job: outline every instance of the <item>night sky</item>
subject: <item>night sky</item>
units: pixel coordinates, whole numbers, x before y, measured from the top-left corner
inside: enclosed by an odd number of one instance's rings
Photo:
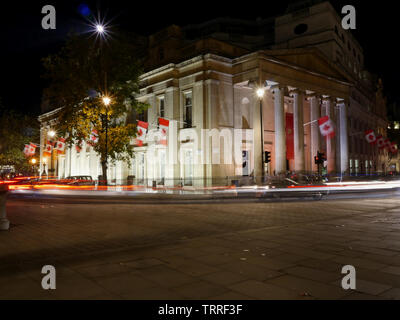
[[[85,2],[96,15],[98,11],[116,26],[143,35],[147,35],[171,24],[184,25],[203,22],[216,17],[230,17],[246,19],[266,18],[284,12],[289,1],[228,1],[224,0],[202,1],[179,1],[173,0],[156,2],[133,0],[123,1],[117,0],[105,1],[51,1],[14,1],[10,4],[2,4],[0,38],[2,42],[0,53],[0,73],[1,77],[0,100],[9,108],[35,115],[40,114],[40,101],[44,83],[40,77],[42,73],[41,58],[58,51],[70,29],[86,30],[85,19],[78,13],[78,6]],[[357,30],[353,33],[359,41],[364,50],[366,69],[383,77],[385,90],[390,100],[400,100],[397,76],[400,72],[397,44],[400,30],[398,12],[393,6],[393,1],[381,1],[373,4],[368,1],[330,1],[339,10],[343,5],[350,4],[355,5],[357,12]],[[41,10],[45,4],[51,4],[56,8],[57,18],[57,30],[42,30],[41,25],[42,15]]]

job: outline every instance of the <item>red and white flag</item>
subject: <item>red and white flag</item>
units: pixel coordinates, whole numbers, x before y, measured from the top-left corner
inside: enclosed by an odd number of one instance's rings
[[[148,128],[148,124],[147,122],[139,121],[138,120],[136,140],[135,138],[134,143],[134,144],[138,146],[142,146],[144,142],[147,132]]]
[[[56,143],[55,150],[59,151],[57,152],[59,153],[63,153],[65,150],[65,139],[63,138],[59,138],[59,139]]]
[[[379,149],[383,149],[385,146],[385,140],[381,135],[377,137],[377,146]]]
[[[376,144],[377,143],[377,139],[373,130],[367,130],[365,133],[365,137],[368,143],[372,144]]]
[[[30,143],[29,148],[29,156],[33,156],[35,154],[37,146],[33,143]]]
[[[393,154],[398,152],[398,147],[396,143],[392,143],[390,147],[390,152],[393,153]]]
[[[160,144],[167,145],[167,141],[169,126],[169,120],[163,118],[159,118],[159,129],[161,133],[161,138],[159,142]]]
[[[51,154],[53,149],[53,145],[51,141],[48,141],[46,144],[45,148],[43,152],[43,155],[46,156],[51,156]]]
[[[90,136],[90,143],[94,144],[98,143],[98,140],[99,138],[97,130],[93,129]]]
[[[329,116],[324,116],[318,120],[319,124],[320,131],[323,136],[329,138],[331,138],[335,136],[334,126],[332,122],[329,118]]]

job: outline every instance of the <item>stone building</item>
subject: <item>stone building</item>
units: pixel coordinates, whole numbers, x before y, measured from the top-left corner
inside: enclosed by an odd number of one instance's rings
[[[262,20],[250,21],[222,18],[195,25],[180,27],[173,25],[149,37],[147,55],[139,98],[152,106],[139,118],[149,124],[149,130],[157,130],[159,117],[170,120],[168,145],[159,145],[149,142],[135,149],[135,156],[130,167],[125,163],[119,163],[109,168],[109,179],[124,183],[128,176],[134,177],[137,183],[149,184],[153,181],[167,185],[179,184],[201,186],[220,184],[235,177],[251,176],[260,181],[262,176],[283,173],[287,171],[317,172],[314,157],[319,150],[327,155],[327,173],[332,174],[354,174],[384,172],[387,154],[367,144],[364,137],[365,130],[372,129],[385,136],[387,126],[385,101],[381,86],[364,68],[363,50],[351,33],[342,29],[340,17],[329,2],[305,1],[298,6],[291,6],[284,15]],[[67,150],[65,155],[53,156],[48,161],[47,169],[54,169],[57,176],[90,175],[94,178],[101,174],[100,162],[89,145],[79,153],[73,148]],[[211,158],[222,151],[215,148],[221,141],[209,140],[209,130],[213,129],[223,137],[223,133],[241,131],[239,140],[235,138],[232,146],[224,138],[222,145],[233,152],[240,150],[242,158],[232,163],[214,163]],[[329,140],[321,136],[317,120],[327,114],[335,125],[335,137]],[[52,121],[52,111],[41,115],[42,131],[41,145],[43,145]],[[265,164],[265,151],[270,152],[272,162]],[[255,93],[260,87],[265,90],[261,99]],[[41,173],[43,161],[41,156]]]

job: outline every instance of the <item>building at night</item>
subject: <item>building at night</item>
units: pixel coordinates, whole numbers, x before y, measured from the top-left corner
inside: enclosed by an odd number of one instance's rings
[[[352,34],[341,27],[341,18],[329,2],[305,1],[289,7],[284,15],[267,19],[248,21],[226,18],[220,18],[197,25],[182,27],[173,25],[150,36],[147,42],[146,72],[142,76],[139,100],[150,104],[151,108],[137,118],[147,123],[149,132],[158,129],[158,118],[169,119],[168,145],[145,141],[143,145],[135,147],[135,155],[130,165],[120,162],[110,166],[108,176],[111,181],[125,183],[130,176],[138,183],[149,184],[153,181],[167,185],[207,186],[236,178],[251,176],[259,182],[263,175],[281,174],[288,171],[316,173],[318,169],[314,159],[319,150],[327,156],[326,169],[328,174],[364,174],[381,173],[387,170],[388,154],[367,143],[363,133],[370,128],[382,136],[387,136],[386,102],[382,93],[382,85],[365,69],[363,50]],[[91,175],[94,179],[101,175],[100,161],[89,145],[84,145],[81,151],[71,148],[61,155],[54,154],[46,160],[41,154],[41,169],[62,177],[74,175]],[[223,153],[216,145],[233,151],[240,150],[241,160],[230,163],[217,163],[212,160],[200,161],[206,157],[213,158],[215,153]],[[49,111],[39,117],[41,124],[41,147],[45,144],[48,132],[54,124],[54,111]],[[335,136],[327,140],[321,135],[318,120],[327,115],[334,124]],[[207,130],[220,134],[222,143],[211,139]],[[231,132],[232,143],[228,143],[223,133]],[[261,86],[265,90],[261,99],[256,93]],[[266,150],[272,159],[269,163],[265,163]],[[241,132],[239,141],[234,132]],[[149,147],[153,155],[149,160]],[[171,158],[181,160],[172,163]]]

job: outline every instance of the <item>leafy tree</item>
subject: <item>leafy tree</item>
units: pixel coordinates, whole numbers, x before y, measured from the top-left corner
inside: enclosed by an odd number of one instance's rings
[[[39,139],[39,123],[36,118],[29,115],[22,115],[14,111],[6,109],[0,102],[0,166],[13,166],[16,172],[27,174],[32,172],[32,167],[29,162],[32,157],[27,158],[23,152],[24,145],[31,142],[38,143]]]
[[[44,92],[44,102],[53,109],[58,108],[56,130],[58,135],[65,137],[67,146],[81,145],[83,141],[88,141],[93,128],[98,132],[98,142],[91,145],[100,157],[104,181],[107,182],[107,160],[114,162],[118,160],[127,161],[133,157],[133,149],[130,141],[137,134],[134,114],[141,114],[147,108],[146,104],[138,102],[135,97],[139,90],[139,77],[141,73],[140,62],[137,57],[138,48],[134,36],[114,31],[107,40],[90,38],[79,35],[71,35],[59,53],[47,57],[43,59],[45,70],[44,77],[49,80],[49,85]],[[110,98],[110,104],[106,106],[103,99],[106,96]]]

